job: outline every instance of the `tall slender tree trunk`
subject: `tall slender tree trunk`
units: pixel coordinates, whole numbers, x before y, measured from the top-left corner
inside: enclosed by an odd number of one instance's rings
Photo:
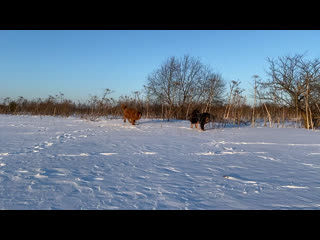
[[[264,105],[268,115],[270,127],[272,128],[272,119],[270,114],[265,103],[264,104]]]
[[[284,128],[285,121],[285,117],[283,116],[285,116],[284,111],[284,107],[283,105],[282,118],[282,128]]]
[[[252,123],[252,127],[255,127],[255,113],[256,99],[256,78],[259,76],[255,75],[253,76],[255,80],[254,87],[254,99],[253,112]]]
[[[189,113],[191,105],[191,101],[188,105],[186,113],[186,118],[185,118],[187,121]]]
[[[306,127],[309,131],[310,126],[309,123],[309,114],[308,107],[308,103],[309,93],[308,95],[309,88],[309,84],[307,81],[307,86],[306,97],[305,95],[306,99],[306,104],[305,102],[306,110]]]
[[[231,99],[234,86],[235,85],[232,85],[230,91],[230,93],[227,106],[224,114],[224,118],[228,118],[231,106],[230,107],[231,103]]]

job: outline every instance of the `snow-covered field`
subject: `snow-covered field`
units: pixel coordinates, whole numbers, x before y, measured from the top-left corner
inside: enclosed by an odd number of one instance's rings
[[[245,127],[227,126],[226,128],[208,129],[204,132],[191,128],[188,121],[176,121],[168,122],[160,120],[141,119],[135,127],[119,119],[109,120],[101,118],[97,123],[78,118],[0,115],[0,209],[320,209],[320,132],[293,128]]]

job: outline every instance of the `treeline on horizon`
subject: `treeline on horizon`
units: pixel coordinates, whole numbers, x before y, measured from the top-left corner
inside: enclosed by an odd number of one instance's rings
[[[168,119],[168,106],[164,104],[149,101],[148,103],[146,99],[138,99],[133,96],[127,96],[121,97],[117,100],[104,99],[94,96],[85,103],[77,103],[71,100],[58,98],[51,96],[45,99],[28,100],[21,96],[17,99],[5,98],[0,105],[0,114],[26,115],[53,116],[67,117],[72,116],[78,116],[94,121],[100,117],[104,117],[108,119],[115,119],[122,118],[123,114],[121,106],[124,104],[130,107],[134,107],[143,112],[143,118],[164,119],[168,120],[173,119],[179,119],[184,120],[188,119],[188,115],[186,115],[187,109],[175,106],[171,110],[171,115]],[[229,104],[218,103],[211,106],[208,112],[215,116],[215,121],[222,122],[226,119],[235,124],[250,124],[252,119],[252,106],[245,104],[238,106],[229,106]],[[272,125],[282,123],[282,119],[286,120],[295,118],[295,113],[289,108],[285,108],[269,103],[265,103],[273,119]],[[256,113],[256,119],[263,119],[267,124],[268,118],[264,105],[258,104],[255,109]],[[189,109],[189,114],[195,109],[199,109],[203,112],[207,104],[199,103],[193,103]],[[230,109],[228,118],[224,118],[224,114]]]
[[[199,59],[186,55],[180,58],[170,57],[157,69],[149,75],[142,90],[133,92],[131,96],[120,96],[117,100],[109,96],[114,92],[106,87],[102,96],[91,96],[87,102],[75,102],[66,98],[62,93],[42,99],[41,98],[30,100],[20,97],[16,99],[4,98],[0,104],[0,114],[21,114],[44,115],[68,117],[72,115],[76,115],[86,119],[95,120],[100,117],[105,117],[109,119],[122,117],[121,104],[136,108],[143,113],[144,118],[180,119],[185,121],[194,109],[198,109],[202,112],[208,112],[215,117],[215,122],[241,124],[250,124],[254,126],[256,120],[264,120],[265,125],[280,127],[284,125],[285,121],[295,121],[297,126],[301,126],[310,129],[318,128],[320,124],[320,62],[318,58],[311,60],[306,60],[304,55],[296,54],[292,56],[279,57],[275,59],[268,58],[269,68],[267,72],[269,78],[265,80],[256,75],[252,75],[252,83],[253,87],[251,95],[254,100],[253,104],[249,105],[240,85],[240,81],[232,81],[227,84],[222,75],[213,71],[208,65],[204,65]]]

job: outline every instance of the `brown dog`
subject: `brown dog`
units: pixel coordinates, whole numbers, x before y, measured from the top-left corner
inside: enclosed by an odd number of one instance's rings
[[[124,113],[124,121],[125,123],[127,118],[131,124],[132,122],[132,125],[135,125],[135,121],[140,119],[142,115],[142,112],[138,111],[137,110],[133,108],[129,108],[125,105],[123,105],[121,106]]]

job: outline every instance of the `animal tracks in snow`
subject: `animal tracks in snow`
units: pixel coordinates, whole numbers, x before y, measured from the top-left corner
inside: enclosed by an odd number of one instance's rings
[[[39,151],[52,146],[54,144],[51,142],[44,141],[46,142],[37,145],[32,148],[34,148],[33,152],[39,152]]]
[[[91,136],[96,136],[94,135],[96,134],[92,133],[89,132],[93,130],[89,128],[88,129],[80,130],[75,130],[71,132],[73,133],[60,132],[56,132],[56,134],[59,134],[53,137],[51,137],[51,139],[55,139],[63,143],[68,141],[66,140],[72,139],[70,140],[75,140],[85,138],[87,138]],[[79,135],[75,135],[75,134],[79,133]]]
[[[56,138],[57,139],[76,139],[76,137],[72,136],[72,134],[63,133],[61,134],[57,135],[59,136],[53,137],[52,138],[52,139]],[[57,133],[59,133],[58,131]]]

